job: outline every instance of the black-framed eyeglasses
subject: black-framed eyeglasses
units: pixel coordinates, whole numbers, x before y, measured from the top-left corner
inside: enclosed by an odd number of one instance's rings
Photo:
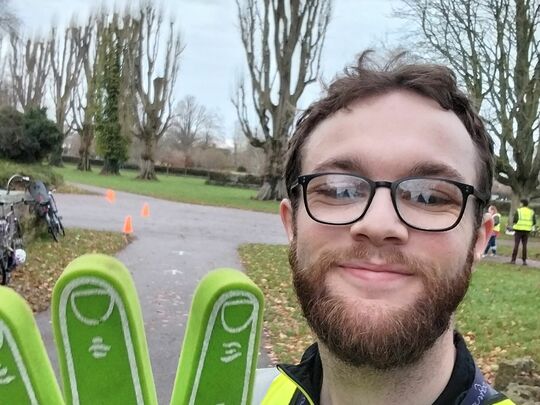
[[[416,176],[403,178],[393,182],[381,181],[374,181],[358,175],[343,173],[317,173],[299,176],[297,181],[292,185],[291,190],[300,185],[302,187],[304,204],[308,214],[316,222],[332,225],[348,225],[362,219],[369,208],[378,187],[390,188],[393,206],[400,220],[408,226],[417,230],[437,232],[450,230],[458,224],[463,216],[469,195],[474,195],[484,206],[490,197],[479,192],[473,186],[448,179]]]

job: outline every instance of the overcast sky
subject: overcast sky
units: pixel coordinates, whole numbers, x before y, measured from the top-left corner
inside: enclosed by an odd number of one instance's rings
[[[174,15],[180,28],[186,48],[182,56],[176,94],[177,101],[188,94],[194,95],[198,100],[209,108],[219,113],[223,119],[225,133],[231,135],[237,115],[230,101],[239,77],[247,71],[245,59],[239,33],[235,0],[163,0],[162,3],[168,14]],[[322,79],[329,79],[353,61],[356,54],[368,47],[379,48],[381,41],[396,35],[401,23],[391,17],[392,8],[398,4],[398,0],[334,0],[332,19],[328,29],[322,61]],[[74,15],[82,20],[98,2],[93,0],[12,0],[11,4],[22,21],[24,32],[29,33],[47,32],[54,21],[59,26],[65,26]],[[320,93],[319,84],[313,84],[306,91],[301,101],[303,108]],[[122,1],[104,1],[106,5],[122,4]]]

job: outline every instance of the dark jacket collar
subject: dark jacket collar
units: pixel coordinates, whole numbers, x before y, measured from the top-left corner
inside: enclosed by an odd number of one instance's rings
[[[454,344],[456,348],[456,359],[450,379],[446,387],[433,405],[450,405],[459,404],[465,396],[473,383],[475,375],[475,365],[471,354],[467,348],[462,336],[456,332],[454,334]],[[314,343],[305,351],[299,364],[294,365],[281,364],[277,366],[290,377],[308,394],[315,405],[320,404],[320,396],[322,384],[322,378],[323,374],[322,365],[317,343]],[[295,399],[290,404],[299,405],[305,403],[305,398],[303,401],[303,396],[298,390]]]

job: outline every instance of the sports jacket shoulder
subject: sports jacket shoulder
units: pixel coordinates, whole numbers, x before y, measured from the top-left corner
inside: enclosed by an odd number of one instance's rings
[[[320,397],[320,385],[322,378],[322,368],[317,345],[315,344],[307,349],[298,365],[280,365],[272,369],[258,370],[252,404],[257,405],[319,405]],[[474,381],[468,391],[456,402],[447,405],[516,405],[511,400],[495,390],[485,382],[477,367]]]

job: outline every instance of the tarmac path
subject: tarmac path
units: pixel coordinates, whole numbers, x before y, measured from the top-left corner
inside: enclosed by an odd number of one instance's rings
[[[55,194],[63,223],[69,232],[70,227],[121,232],[126,215],[132,215],[135,240],[115,256],[126,265],[132,274],[141,304],[159,403],[168,405],[170,397],[193,291],[200,280],[210,270],[220,267],[230,267],[242,269],[237,252],[238,245],[245,243],[260,243],[283,244],[287,242],[279,217],[275,215],[234,209],[178,203],[117,191],[115,203],[108,203],[104,197],[105,190],[96,187],[80,186],[82,188],[97,192],[102,195]],[[56,369],[56,354],[53,342],[49,310],[36,315],[37,321],[50,357]],[[141,218],[140,212],[144,203],[149,203],[150,218]],[[259,363],[259,367],[268,365],[268,357],[262,353]]]

